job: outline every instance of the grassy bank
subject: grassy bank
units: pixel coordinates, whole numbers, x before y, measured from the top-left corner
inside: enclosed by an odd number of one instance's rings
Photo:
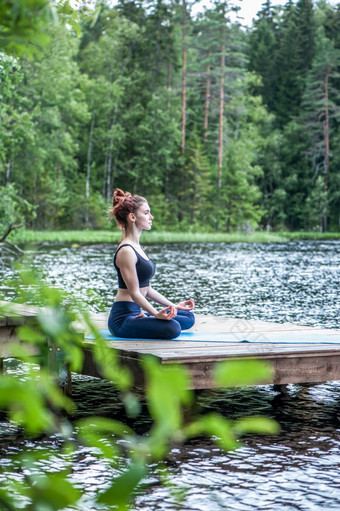
[[[340,233],[293,232],[295,233],[281,232],[276,233],[272,232],[234,233],[204,233],[154,231],[143,233],[143,244],[185,242],[197,243],[220,242],[230,243],[237,242],[247,242],[251,243],[258,242],[286,242],[292,240],[335,240],[340,239]],[[33,243],[59,243],[66,244],[117,243],[121,237],[120,231],[114,229],[110,231],[81,230],[77,231],[43,231],[21,230],[14,231],[8,240],[21,245]]]

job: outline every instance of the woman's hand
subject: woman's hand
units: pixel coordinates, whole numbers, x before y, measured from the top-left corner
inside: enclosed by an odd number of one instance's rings
[[[177,311],[175,306],[173,305],[170,306],[160,311],[155,315],[156,319],[164,320],[168,320],[172,319],[177,315]]]
[[[194,303],[194,299],[188,299],[190,300],[183,301],[176,305],[176,308],[179,310],[191,310],[193,309],[195,304]]]

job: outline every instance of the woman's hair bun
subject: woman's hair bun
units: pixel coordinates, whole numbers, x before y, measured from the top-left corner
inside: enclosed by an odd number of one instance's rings
[[[146,199],[137,195],[132,196],[130,192],[125,192],[119,188],[116,188],[113,193],[112,201],[113,205],[112,209],[110,210],[110,214],[109,218],[111,219],[115,216],[118,226],[123,229],[127,227],[127,220],[128,214],[137,210],[141,203],[146,202]]]
[[[131,196],[132,195],[128,192],[124,193],[122,189],[116,188],[113,193],[113,206],[115,206],[122,203],[125,199]]]

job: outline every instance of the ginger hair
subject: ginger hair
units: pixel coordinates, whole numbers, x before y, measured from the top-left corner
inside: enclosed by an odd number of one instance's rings
[[[136,195],[132,195],[128,192],[124,192],[120,189],[116,188],[113,193],[112,202],[113,206],[110,212],[110,219],[115,218],[119,228],[126,230],[128,223],[127,218],[130,213],[136,213],[137,209],[142,205],[140,204],[147,202],[146,198]]]

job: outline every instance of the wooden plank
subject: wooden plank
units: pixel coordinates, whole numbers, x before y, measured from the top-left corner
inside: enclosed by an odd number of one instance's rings
[[[216,363],[223,360],[257,359],[267,361],[274,368],[274,377],[269,381],[258,382],[261,384],[270,384],[282,385],[293,383],[316,383],[340,379],[340,349],[335,350],[332,345],[327,352],[322,348],[313,346],[313,350],[306,352],[290,352],[278,351],[274,353],[269,352],[260,354],[247,351],[233,353],[227,352],[202,356],[195,358],[180,352],[179,356],[166,359],[158,356],[154,353],[145,352],[156,357],[165,365],[179,363],[188,369],[189,374],[192,379],[192,388],[201,389],[215,387],[212,375]],[[143,373],[139,364],[140,357],[143,353],[125,351],[119,350],[121,360],[133,373],[136,386],[143,385]],[[84,374],[95,376],[99,375],[89,361],[91,357],[89,349],[89,358]]]
[[[265,359],[273,368],[274,377],[268,381],[258,382],[258,384],[274,384],[278,385],[296,383],[319,383],[334,380],[338,380],[340,376],[340,357],[327,356],[321,357],[304,357],[286,358],[288,357],[272,358],[269,357]],[[211,388],[215,387],[212,376],[215,364],[206,362],[194,363],[187,362],[186,366],[192,379],[192,388],[198,389]]]
[[[281,334],[288,338],[298,334],[302,339],[304,335],[320,336],[320,339],[339,339],[340,329],[333,330],[294,324],[265,322],[261,321],[198,315],[194,331],[212,333],[216,342],[196,341],[152,341],[144,340],[108,341],[109,346],[118,350],[121,361],[131,369],[135,378],[135,386],[143,385],[143,375],[139,360],[143,354],[153,355],[164,365],[178,363],[187,367],[192,379],[193,388],[212,388],[214,384],[212,377],[215,364],[219,361],[254,358],[268,361],[274,367],[274,376],[270,382],[259,382],[280,385],[291,383],[313,383],[340,379],[340,344],[309,344],[297,343],[291,344],[266,342],[262,343],[239,343],[244,337],[255,334],[256,339],[264,338],[270,340],[270,336],[275,334],[277,340]],[[33,319],[39,308],[20,304],[13,304],[13,317],[9,316],[6,321],[6,326],[0,326],[1,353],[6,355],[6,345],[15,338],[15,326],[28,319]],[[91,341],[86,341],[84,348],[85,361],[82,373],[100,377],[100,370],[93,361],[90,347]],[[91,318],[98,329],[107,329],[107,313],[91,314]],[[236,342],[218,342],[219,332],[222,338],[228,334]]]
[[[331,357],[340,357],[340,351],[335,352],[331,350],[327,352],[318,350],[314,352],[278,352],[274,353],[270,352],[256,353],[245,352],[241,353],[222,353],[203,356],[196,356],[181,354],[169,357],[158,357],[163,364],[185,364],[189,362],[192,363],[199,363],[203,360],[210,363],[217,360],[240,359],[250,358],[255,359],[277,359],[284,358],[288,359],[301,358],[314,358],[326,356]],[[136,355],[142,355],[141,353]]]
[[[33,321],[37,314],[40,308],[35,306],[22,304],[18,303],[0,301],[0,308],[5,310],[5,315],[6,325],[11,326],[18,326],[23,324],[29,320]],[[2,315],[4,312],[2,310]]]
[[[261,360],[266,360],[273,368],[273,377],[265,381],[258,381],[258,385],[270,384],[283,385],[293,383],[320,383],[333,380],[339,380],[340,376],[340,355],[338,352],[337,356],[316,354],[309,357],[287,357],[283,355],[280,357],[260,357]],[[213,378],[214,367],[219,360],[215,359],[210,361],[206,360],[196,361],[188,360],[183,364],[187,369],[191,379],[191,388],[196,389],[207,389],[216,387]],[[139,365],[139,358],[125,353],[121,358],[122,362],[131,370],[135,378],[135,385],[143,385],[143,375]],[[230,361],[238,358],[230,357]],[[171,365],[175,362],[171,360]]]
[[[1,326],[0,329],[0,358],[7,358],[9,355],[8,348],[8,344],[14,340],[16,339],[15,334],[15,329],[14,327],[6,326]]]
[[[215,350],[226,352],[233,351],[248,352],[261,352],[265,350],[278,351],[312,351],[320,349],[325,350],[332,349],[336,351],[340,350],[340,344],[304,344],[300,343],[296,344],[282,343],[284,344],[274,343],[267,343],[263,344],[251,343],[207,343],[197,342],[193,343],[185,342],[181,342],[165,344],[157,344],[153,342],[134,342],[130,341],[126,342],[111,342],[107,342],[110,347],[126,351],[138,351],[142,352],[147,351],[158,353],[160,352],[169,353],[173,351],[183,351],[192,352],[196,351],[209,353]]]

